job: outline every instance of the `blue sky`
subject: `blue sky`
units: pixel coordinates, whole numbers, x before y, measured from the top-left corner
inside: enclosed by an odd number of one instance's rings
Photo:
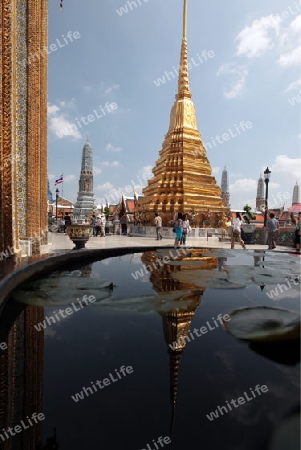
[[[94,190],[97,203],[109,195],[118,201],[122,191],[129,196],[124,187],[135,183],[138,194],[158,156],[169,124],[169,118],[177,88],[177,79],[171,76],[158,86],[165,73],[178,69],[181,41],[183,0],[135,0],[137,6],[124,0],[64,0],[64,9],[60,11],[56,0],[49,3],[49,71],[48,104],[49,122],[48,135],[50,188],[54,194],[54,179],[64,174],[64,197],[76,201],[82,149],[87,135],[93,148],[94,164]],[[300,151],[301,137],[300,121],[301,91],[301,1],[269,0],[262,2],[229,0],[226,7],[221,1],[188,0],[188,29],[189,57],[191,62],[190,85],[197,114],[198,124],[204,143],[209,143],[207,153],[218,184],[225,164],[228,168],[232,209],[241,208],[247,203],[255,205],[257,181],[261,172],[268,166],[272,171],[269,187],[271,206],[290,206],[293,186],[300,181],[301,165]],[[235,130],[242,121],[251,123],[248,128],[240,126],[240,134]],[[230,129],[232,135],[227,141],[220,137]]]

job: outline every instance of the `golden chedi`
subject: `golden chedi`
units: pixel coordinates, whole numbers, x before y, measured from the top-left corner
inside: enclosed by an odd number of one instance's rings
[[[221,190],[215,180],[197,124],[195,108],[193,103],[189,85],[187,39],[186,35],[187,27],[187,0],[184,1],[183,36],[182,42],[178,86],[178,91],[175,102],[171,110],[169,130],[165,137],[159,157],[153,170],[154,177],[148,181],[148,185],[143,190],[143,198],[139,199],[138,208],[138,213],[147,220],[151,226],[154,212],[158,211],[163,219],[163,225],[167,225],[179,211],[196,215],[196,224],[202,226],[204,213],[211,213],[211,225],[216,226],[223,213],[228,214],[229,212],[221,195]]]

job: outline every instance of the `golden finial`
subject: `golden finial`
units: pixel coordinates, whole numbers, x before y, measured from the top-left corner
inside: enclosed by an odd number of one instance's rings
[[[191,95],[189,86],[188,63],[188,59],[187,36],[187,0],[184,0],[183,15],[183,36],[181,48],[180,65],[179,69],[178,92],[176,96],[177,99],[184,98],[191,99]]]
[[[183,22],[183,39],[186,39],[187,35],[187,0],[184,0],[184,5]]]

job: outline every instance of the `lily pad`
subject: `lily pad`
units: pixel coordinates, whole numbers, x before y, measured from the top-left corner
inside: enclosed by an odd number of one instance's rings
[[[194,304],[199,297],[200,292],[196,291],[195,292],[187,291],[178,291],[170,293],[163,293],[152,295],[148,295],[126,298],[107,300],[99,304],[99,308],[109,308],[123,310],[133,310],[139,312],[161,311],[164,312],[176,309],[180,309]]]
[[[96,298],[94,304],[112,296],[113,288],[113,283],[95,278],[83,278],[76,276],[64,276],[62,277],[53,277],[45,278],[26,283],[12,293],[11,296],[14,300],[33,306],[59,306],[68,305],[77,300],[82,300],[84,296],[88,297],[93,296]]]
[[[298,339],[300,338],[300,314],[296,312],[284,309],[261,306],[259,307],[250,307],[236,310],[229,314],[231,320],[224,322],[224,328],[236,338],[253,342],[267,342]]]

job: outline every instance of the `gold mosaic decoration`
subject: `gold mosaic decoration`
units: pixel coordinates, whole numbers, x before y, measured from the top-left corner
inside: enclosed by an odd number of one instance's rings
[[[10,246],[18,248],[19,239],[31,239],[33,243],[33,254],[40,254],[40,245],[47,242],[47,182],[47,53],[44,49],[47,45],[48,23],[48,0],[2,0],[0,7],[0,22],[2,26],[2,32],[0,36],[0,68],[1,72],[0,95],[0,161],[2,169],[0,175],[0,251]],[[33,55],[42,55],[37,58],[33,58],[27,65],[28,58]]]

